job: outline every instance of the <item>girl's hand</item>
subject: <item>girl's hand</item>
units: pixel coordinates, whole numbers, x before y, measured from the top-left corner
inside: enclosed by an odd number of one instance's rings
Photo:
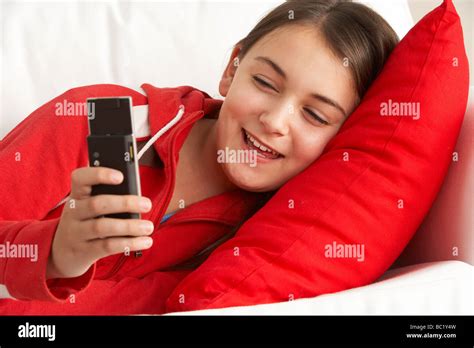
[[[107,256],[124,252],[141,250],[149,248],[152,244],[152,238],[148,237],[153,231],[154,227],[152,221],[135,219],[95,218],[105,214],[126,212],[137,213],[148,212],[151,208],[151,201],[147,198],[134,195],[103,195],[91,196],[91,186],[98,184],[119,184],[123,179],[122,172],[104,167],[83,167],[73,171],[71,177],[72,181],[70,198],[65,204],[56,232],[49,257],[46,278],[68,278],[81,276],[99,259]]]

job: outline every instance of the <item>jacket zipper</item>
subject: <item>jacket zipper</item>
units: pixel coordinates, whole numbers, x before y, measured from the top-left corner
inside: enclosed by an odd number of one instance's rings
[[[125,262],[129,256],[123,255],[122,254],[120,258],[108,273],[101,279],[108,279],[114,276],[118,272]],[[170,135],[172,140],[169,149],[169,153],[173,154],[175,149],[175,145],[176,141],[175,133],[179,131],[183,131],[189,123],[194,121],[194,117],[187,119],[188,122],[183,125],[181,129],[175,129],[173,133]],[[168,189],[165,195],[165,204],[163,204],[159,212],[156,216],[161,220],[163,216],[168,204],[172,194],[171,189]],[[176,171],[174,157],[171,158],[171,163],[174,168],[171,168],[171,172]],[[173,187],[175,179],[174,174],[171,177],[171,182],[169,187]],[[134,252],[135,258],[141,257],[142,256],[141,252]],[[157,202],[161,201],[161,196]]]

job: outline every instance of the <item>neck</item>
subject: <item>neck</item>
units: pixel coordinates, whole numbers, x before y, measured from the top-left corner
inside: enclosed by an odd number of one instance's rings
[[[202,119],[201,122],[197,136],[199,144],[195,148],[196,153],[193,157],[196,165],[202,168],[205,173],[205,175],[213,184],[216,191],[223,192],[229,191],[237,188],[237,186],[230,181],[222,168],[222,166],[217,160],[217,147],[216,143],[217,133],[217,119]]]
[[[200,200],[206,197],[214,196],[238,188],[227,177],[221,166],[217,161],[216,132],[217,128],[215,119],[211,119],[203,118],[196,122],[193,126],[180,152],[180,160],[178,164],[177,183],[179,190],[182,195],[188,195],[192,196],[192,200]]]

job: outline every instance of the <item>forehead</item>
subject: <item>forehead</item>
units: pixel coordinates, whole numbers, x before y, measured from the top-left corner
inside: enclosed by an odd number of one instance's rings
[[[344,79],[346,84],[348,78],[350,79],[349,69],[346,69],[343,64],[343,59],[335,55],[327,43],[325,38],[317,28],[303,25],[286,25],[271,32],[263,37],[255,43],[247,53],[246,57],[249,64],[256,65],[260,65],[265,64],[255,60],[256,57],[261,56],[268,57],[285,70],[289,78],[293,76],[299,78],[302,73],[309,77],[316,74],[320,75],[323,74],[327,78],[331,78]]]

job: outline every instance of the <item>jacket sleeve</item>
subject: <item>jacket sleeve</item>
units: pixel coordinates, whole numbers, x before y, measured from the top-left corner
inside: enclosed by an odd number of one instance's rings
[[[74,88],[69,90],[38,108],[5,136],[0,142],[0,183],[0,275],[0,284],[5,285],[9,295],[17,299],[29,299],[59,301],[66,300],[70,294],[87,287],[94,275],[95,266],[78,278],[46,280],[46,268],[52,241],[59,221],[59,214],[61,207],[54,210],[57,204],[70,193],[70,174],[75,168],[88,166],[86,138],[88,134],[87,113],[84,107],[87,97],[100,97],[128,95],[132,96],[134,105],[146,104],[146,97],[135,91],[118,85],[102,84]],[[37,252],[37,259],[33,258],[13,256],[12,249],[23,247],[25,251],[28,246]],[[55,218],[47,215],[54,211]]]
[[[60,218],[42,221],[70,191],[70,174],[75,168],[87,165],[86,151],[87,115],[64,116],[64,106],[81,100],[81,88],[70,90],[48,102],[33,112],[8,134],[0,143],[0,183],[0,242],[0,283],[5,285],[9,294],[16,299],[33,299],[58,301],[66,299],[69,294],[87,286],[93,275],[93,267],[84,275],[78,278],[46,281],[46,267],[52,241]]]
[[[52,241],[60,218],[42,221],[36,220],[12,221],[0,221],[0,244],[3,248],[0,260],[0,283],[5,285],[9,295],[14,298],[20,300],[66,301],[70,295],[86,288],[92,280],[95,270],[95,265],[80,277],[67,279],[56,279],[46,280],[46,269]]]

